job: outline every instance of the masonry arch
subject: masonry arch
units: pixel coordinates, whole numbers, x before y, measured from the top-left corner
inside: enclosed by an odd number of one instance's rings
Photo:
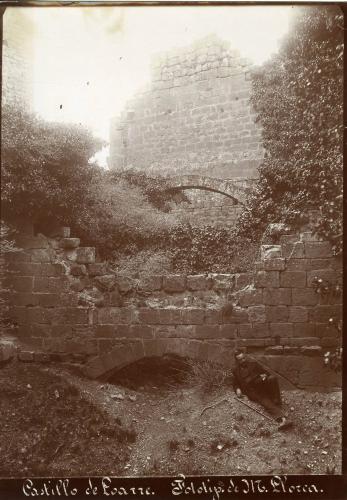
[[[218,193],[223,195],[233,200],[234,204],[244,204],[250,188],[250,181],[246,179],[234,179],[228,180],[204,176],[194,175],[188,175],[184,176],[176,176],[167,178],[167,181],[170,191],[177,191],[189,189],[198,189]]]

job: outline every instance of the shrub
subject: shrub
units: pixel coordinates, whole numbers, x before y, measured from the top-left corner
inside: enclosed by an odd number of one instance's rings
[[[246,234],[250,231],[260,234],[269,222],[281,222],[299,225],[304,222],[308,209],[319,210],[320,215],[315,227],[318,234],[332,241],[337,254],[341,249],[342,223],[342,167],[343,127],[342,114],[343,92],[343,15],[336,6],[302,7],[287,36],[282,42],[279,52],[252,75],[252,102],[263,131],[265,158],[259,170],[259,181],[240,220],[239,233]]]
[[[198,386],[203,393],[209,393],[221,387],[222,385],[229,384],[231,379],[231,372],[209,361],[204,361],[188,360],[187,362],[189,369],[191,379],[190,381],[192,385]]]

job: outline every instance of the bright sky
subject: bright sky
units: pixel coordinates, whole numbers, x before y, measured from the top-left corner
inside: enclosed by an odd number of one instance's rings
[[[35,8],[25,9],[25,13],[32,19],[35,27],[34,44],[35,49],[34,66],[34,110],[46,119],[81,123],[91,127],[95,134],[107,140],[109,136],[110,119],[122,110],[126,101],[148,82],[150,77],[150,62],[153,54],[176,47],[187,45],[199,38],[215,34],[231,43],[231,47],[239,50],[242,56],[249,57],[256,64],[260,64],[276,51],[279,39],[286,33],[293,6],[253,6],[201,7],[91,7]],[[100,161],[105,159],[105,151]]]

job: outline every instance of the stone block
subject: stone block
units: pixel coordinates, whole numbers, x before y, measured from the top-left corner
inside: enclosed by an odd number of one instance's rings
[[[212,324],[221,323],[222,321],[222,313],[220,309],[218,309],[207,307],[205,311],[205,317],[204,322],[207,324]]]
[[[319,241],[319,237],[311,232],[304,232],[300,234],[300,240],[304,242],[306,242]]]
[[[131,352],[133,361],[135,361],[144,357],[144,349],[143,342],[141,341],[134,341],[129,345]]]
[[[229,325],[220,325],[220,331],[219,329],[220,338],[223,339],[232,339],[237,338],[239,325],[231,324],[227,324]]]
[[[43,263],[50,263],[51,261],[51,257],[52,255],[50,250],[46,249],[35,249],[30,251],[31,257],[32,262]]]
[[[19,324],[26,324],[27,322],[27,307],[23,307],[27,304],[23,304],[23,306],[16,306],[10,306],[8,310],[9,317]]]
[[[212,280],[205,275],[201,274],[203,275],[193,275],[187,276],[187,286],[188,290],[195,291],[203,290],[207,290],[211,287],[212,283]]]
[[[13,288],[16,292],[25,292],[29,293],[33,291],[33,277],[29,277],[29,276],[25,277],[21,276],[22,277],[16,276],[11,277],[11,279],[12,284]]]
[[[163,289],[167,292],[172,293],[177,292],[181,292],[185,291],[186,287],[186,276],[182,275],[168,275],[163,277]]]
[[[58,306],[61,304],[61,300],[59,295],[58,294],[48,293],[37,293],[36,295],[35,293],[36,304],[42,307],[53,307]]]
[[[119,291],[123,293],[127,293],[132,290],[134,289],[136,284],[134,279],[119,275],[117,276],[116,277],[116,282],[118,286]]]
[[[310,260],[308,259],[303,259],[305,258],[300,259],[290,258],[292,259],[287,259],[286,264],[286,270],[289,271],[305,271],[309,269],[310,267]]]
[[[18,306],[34,306],[38,305],[38,298],[36,294],[30,293],[13,293],[10,298],[10,301],[13,305]]]
[[[204,309],[195,309],[192,308],[188,309],[183,309],[179,310],[180,312],[180,320],[177,324],[192,324],[199,325],[204,323],[205,312]]]
[[[237,299],[238,303],[241,307],[245,307],[254,305],[258,305],[262,304],[263,300],[263,289],[256,289],[253,285],[249,285],[234,294]]]
[[[323,258],[332,257],[333,255],[331,244],[328,242],[322,241],[324,242],[307,242],[309,241],[305,242],[305,254],[307,258]]]
[[[18,354],[18,358],[20,361],[27,362],[33,362],[34,360],[34,353],[33,351],[29,351],[21,350]]]
[[[257,305],[259,306],[254,306],[248,307],[247,311],[248,317],[249,322],[254,323],[265,323],[267,320],[266,307],[263,305]]]
[[[14,251],[6,253],[6,260],[9,262],[30,262],[32,261],[31,256],[31,254],[22,250],[17,250],[19,251]]]
[[[96,357],[91,360],[85,365],[83,370],[85,375],[91,379],[95,379],[99,377],[104,374],[106,370],[105,369],[104,365],[100,357]]]
[[[101,276],[107,274],[107,267],[106,263],[89,263],[91,264],[87,264],[87,270],[89,275],[93,277],[96,276]]]
[[[320,346],[302,346],[300,349],[301,354],[308,356],[321,356],[322,354],[322,347]]]
[[[280,286],[279,272],[277,271],[259,271],[256,273],[256,277],[255,284],[257,288],[276,288]]]
[[[300,346],[298,347],[304,346],[308,346],[319,345],[320,343],[320,339],[317,337],[307,337],[301,338],[297,337],[299,338],[291,338],[290,340],[290,344],[294,346]]]
[[[306,286],[306,272],[292,271],[285,271],[280,273],[280,286],[284,288],[288,287],[291,288],[305,288]]]
[[[94,263],[95,261],[95,248],[93,247],[78,247],[76,251],[77,257],[76,259],[78,263],[83,264],[87,264]]]
[[[159,318],[158,309],[142,308],[140,308],[138,312],[138,321],[143,324],[158,324],[159,322]]]
[[[45,236],[41,235],[35,236],[23,235],[19,235],[15,237],[15,241],[17,246],[24,249],[45,249],[49,248],[49,245],[48,240]]]
[[[143,338],[153,338],[154,336],[154,329],[151,327],[147,325],[131,325],[129,329],[129,337],[142,339]]]
[[[50,356],[48,353],[40,352],[35,352],[34,355],[34,361],[37,362],[41,363],[45,363],[50,361]]]
[[[266,305],[291,305],[292,301],[292,290],[289,288],[265,288],[263,291],[263,303]]]
[[[121,307],[123,304],[123,300],[118,290],[115,290],[108,294],[108,302],[110,306]]]
[[[320,270],[335,269],[334,264],[334,259],[330,258],[325,258],[327,259],[306,259],[307,261],[307,270],[309,271],[316,270]]]
[[[212,282],[212,286],[214,290],[226,290],[230,291],[234,290],[235,285],[235,281],[236,279],[234,274],[209,274],[210,279],[211,277]]]
[[[340,339],[328,337],[322,337],[320,340],[321,346],[325,348],[329,348],[338,347],[340,344]]]
[[[115,275],[111,274],[107,275],[101,276],[98,276],[94,278],[94,282],[99,289],[105,291],[111,291],[116,285],[116,279]]]
[[[29,262],[9,262],[8,265],[8,272],[12,274],[18,274],[22,276],[31,276],[35,275],[39,268],[41,267],[40,264],[36,264]]]
[[[297,241],[297,242],[285,244],[282,245],[282,251],[283,257],[284,257],[288,260],[292,259],[296,259],[305,258],[305,250],[304,243],[300,242]]]
[[[50,236],[54,238],[55,237],[66,238],[70,238],[70,232],[71,234],[70,227],[62,226],[54,228],[50,233]]]
[[[282,250],[281,245],[261,245],[261,260],[275,259],[283,257],[282,256]]]
[[[292,355],[299,354],[300,350],[300,348],[291,346],[283,346],[285,356],[286,355]]]
[[[341,318],[342,310],[341,306],[337,305],[319,305],[314,307],[310,310],[309,317],[310,321],[321,323],[327,323],[330,318]]]
[[[283,346],[270,346],[272,347],[267,347],[265,350],[266,354],[273,355],[280,355],[284,354],[284,350]]]
[[[341,337],[341,335],[335,327],[330,325],[328,322],[321,323],[317,322],[319,323],[315,323],[315,335],[318,337],[324,337],[337,338]]]
[[[14,357],[16,353],[16,347],[13,341],[7,340],[0,340],[0,362],[8,361]]]
[[[83,276],[87,274],[87,269],[85,265],[83,264],[72,264],[70,268],[70,271],[71,275],[76,276]]]
[[[303,322],[304,323],[297,323],[293,325],[293,333],[294,337],[312,337],[316,336],[316,328],[315,324]]]
[[[223,324],[231,324],[236,323],[236,324],[249,322],[248,314],[247,309],[240,308],[236,307],[234,307],[232,313],[232,314],[226,316],[226,315],[222,316],[222,320]]]
[[[308,311],[307,307],[301,306],[291,306],[293,307],[289,307],[289,321],[295,323],[300,323],[307,322],[308,320]]]
[[[288,307],[284,305],[279,305],[275,306],[266,306],[266,317],[268,322],[272,322],[276,323],[283,322],[287,322],[288,320],[289,314]]]
[[[129,324],[133,322],[133,311],[129,308],[107,307],[102,308],[98,309],[98,324]],[[141,310],[140,308],[139,315],[140,319]],[[152,311],[151,309],[147,311]]]
[[[254,280],[254,276],[253,273],[241,273],[235,275],[235,290],[239,290],[244,288],[253,284]]]
[[[60,246],[65,249],[74,249],[80,246],[80,239],[78,238],[63,238],[60,242]]]
[[[97,324],[95,331],[95,335],[96,337],[105,338],[113,338],[116,336],[115,333],[116,329],[115,325],[99,324],[98,326]]]
[[[293,306],[313,306],[317,305],[319,299],[318,295],[313,289],[309,288],[293,288],[292,291],[292,300]]]
[[[89,325],[89,316],[87,308],[73,307],[65,307],[63,308],[57,308],[56,313],[55,320],[56,324],[62,324],[73,325],[78,324]]]
[[[239,337],[244,338],[251,338],[252,336],[252,324],[248,323],[244,323],[246,324],[240,324],[238,325],[238,329]]]
[[[273,259],[268,259],[264,260],[264,270],[267,271],[282,271],[286,269],[286,260],[283,258],[271,258]]]
[[[156,291],[161,290],[162,286],[163,279],[161,275],[151,275],[149,276],[142,276],[139,281],[138,287],[140,290],[147,291]]]
[[[293,324],[291,323],[270,323],[270,333],[271,337],[292,337],[293,333]]]
[[[219,325],[196,325],[195,330],[195,338],[199,338],[197,339],[204,338],[204,339],[208,338],[212,339],[219,338],[220,334],[219,329]]]
[[[308,286],[312,286],[312,284],[315,278],[322,279],[324,282],[327,281],[333,284],[335,284],[340,280],[341,276],[341,275],[338,271],[329,269],[324,269],[322,270],[313,270],[308,272],[307,275],[307,284]]]

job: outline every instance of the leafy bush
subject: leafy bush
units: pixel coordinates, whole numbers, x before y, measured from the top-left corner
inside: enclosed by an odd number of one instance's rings
[[[5,258],[7,254],[19,250],[15,245],[13,239],[13,234],[14,230],[7,225],[2,219],[0,222],[0,336],[8,332],[8,330],[10,327],[10,321],[8,315],[8,310],[9,306],[8,299],[8,294],[9,290],[6,285],[6,277],[7,267]]]
[[[265,154],[265,158],[259,170],[260,175],[257,187],[248,200],[248,206],[240,219],[239,234],[246,234],[250,231],[260,234],[269,222],[283,222],[298,225],[304,222],[308,209],[318,209],[320,216],[315,227],[318,234],[334,242],[336,253],[341,250],[342,220],[342,169],[343,127],[342,114],[343,92],[343,15],[336,6],[302,7],[287,36],[282,42],[279,52],[252,75],[252,103],[257,114],[257,121],[262,125]]]

